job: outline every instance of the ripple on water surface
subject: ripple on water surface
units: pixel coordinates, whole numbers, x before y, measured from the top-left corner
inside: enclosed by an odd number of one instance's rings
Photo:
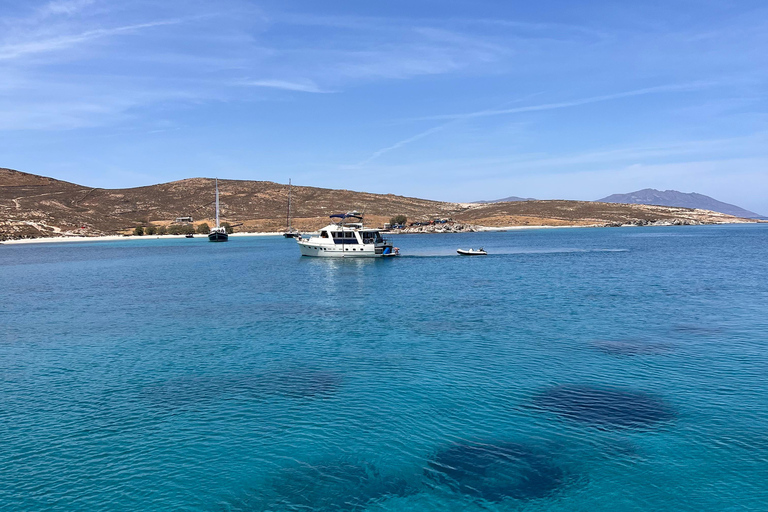
[[[232,375],[188,376],[176,378],[144,388],[143,395],[156,404],[171,407],[177,407],[215,400],[222,397],[239,396],[258,398],[280,397],[298,399],[322,398],[332,395],[342,386],[343,376],[335,372],[303,369],[292,369],[290,370],[268,371]]]
[[[675,413],[672,407],[662,399],[653,395],[638,391],[603,387],[582,384],[580,385],[562,385],[551,388],[535,397],[533,401],[534,407],[550,411],[569,419],[605,429],[619,429],[624,428],[647,429],[675,419]]]
[[[471,442],[453,445],[440,450],[429,463],[427,474],[429,478],[437,483],[446,485],[456,491],[472,497],[492,502],[499,502],[509,498],[517,500],[527,500],[549,497],[564,487],[566,482],[566,473],[555,461],[554,454],[528,444],[504,441],[495,443],[489,442]]]
[[[221,504],[220,510],[235,512],[293,511],[333,512],[357,511],[392,497],[405,496],[414,493],[417,489],[404,479],[392,476],[383,475],[376,466],[371,463],[357,460],[329,459],[313,464],[305,463],[283,468],[276,474],[261,485],[245,491],[239,496],[226,503]]]
[[[594,340],[591,345],[603,353],[619,357],[628,356],[661,355],[671,353],[674,348],[669,343],[630,339],[616,339],[614,340]]]

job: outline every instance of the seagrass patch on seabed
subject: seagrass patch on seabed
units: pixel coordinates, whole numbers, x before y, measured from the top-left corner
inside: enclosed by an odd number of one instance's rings
[[[504,441],[496,442],[467,442],[450,445],[438,451],[430,461],[425,472],[429,480],[437,485],[444,485],[455,491],[471,497],[493,502],[501,502],[508,499],[523,501],[550,497],[565,488],[568,483],[575,480],[556,462],[556,454],[530,444]]]
[[[676,413],[672,406],[660,397],[639,391],[582,384],[554,386],[536,396],[531,403],[534,408],[553,412],[568,419],[604,429],[621,429],[625,428],[642,429],[650,429],[675,419]]]

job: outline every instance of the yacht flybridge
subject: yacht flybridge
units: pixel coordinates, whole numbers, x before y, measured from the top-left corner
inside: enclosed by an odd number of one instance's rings
[[[322,257],[387,257],[399,255],[399,248],[393,247],[392,242],[383,238],[380,229],[367,228],[363,227],[363,215],[355,211],[330,216],[332,223],[321,229],[319,234],[308,238],[298,237],[297,242],[303,256]]]

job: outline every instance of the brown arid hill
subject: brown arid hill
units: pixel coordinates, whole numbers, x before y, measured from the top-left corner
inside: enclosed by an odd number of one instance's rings
[[[93,188],[13,170],[0,168],[0,239],[69,235],[92,236],[129,233],[138,225],[170,225],[177,217],[192,216],[196,224],[213,222],[214,180],[209,178],[194,178],[144,187],[121,189]],[[655,206],[614,204],[574,201],[527,201],[481,204],[440,202],[394,195],[294,186],[292,190],[292,208],[293,226],[302,231],[314,230],[326,224],[330,214],[356,209],[365,213],[367,224],[381,226],[394,215],[403,214],[411,220],[449,218],[460,223],[490,227],[535,225],[552,226],[568,225],[681,224],[743,222],[747,220],[709,211]],[[276,232],[285,229],[289,186],[266,181],[219,180],[222,220],[239,225],[235,230]]]

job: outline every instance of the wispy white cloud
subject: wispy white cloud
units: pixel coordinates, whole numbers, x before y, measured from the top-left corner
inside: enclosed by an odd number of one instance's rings
[[[426,169],[455,169],[460,173],[468,169],[476,169],[474,175],[486,179],[499,178],[510,174],[523,175],[530,174],[540,176],[579,169],[614,168],[618,166],[647,165],[673,161],[702,160],[716,161],[738,158],[768,158],[768,132],[756,132],[748,135],[736,137],[693,140],[684,140],[654,144],[601,148],[584,151],[558,154],[526,153],[463,159],[445,159],[437,158],[412,164],[407,163],[386,165],[378,164],[375,169],[387,172],[401,170],[407,174],[414,165]]]
[[[313,93],[331,93],[335,91],[321,89],[318,85],[313,82],[308,80],[302,81],[273,80],[267,79],[263,79],[261,80],[244,80],[235,82],[235,85],[244,86],[280,89],[290,91]]]
[[[455,28],[451,22],[425,19],[416,21],[411,19],[393,17],[335,16],[304,14],[276,14],[270,21],[279,28],[290,26],[292,30],[302,29],[302,37],[295,40],[311,40],[311,46],[303,47],[283,48],[283,55],[301,61],[297,64],[313,74],[319,84],[332,84],[335,88],[384,79],[399,80],[422,76],[452,73],[497,61],[511,51],[506,43],[484,34]]]
[[[8,60],[15,59],[32,54],[62,50],[87,41],[125,33],[131,33],[144,29],[182,23],[184,19],[173,19],[101,29],[90,30],[76,34],[62,35],[57,37],[26,41],[21,43],[8,43],[0,46],[0,60]]]
[[[672,84],[638,89],[605,95],[595,96],[568,101],[535,105],[505,109],[485,110],[466,113],[439,115],[416,118],[418,120],[434,120],[467,119],[496,116],[528,112],[551,110],[574,107],[590,104],[625,98],[655,94],[694,91],[719,85],[719,82],[692,82],[681,84]]]
[[[455,22],[459,24],[474,25],[479,25],[489,27],[500,27],[522,31],[532,37],[563,38],[575,35],[586,36],[600,40],[611,38],[609,33],[603,30],[598,30],[584,25],[557,23],[534,22],[526,21],[503,19],[475,18],[456,19]]]
[[[40,14],[44,16],[51,15],[71,15],[76,13],[97,2],[94,0],[52,0],[40,8]]]
[[[111,88],[106,84],[100,84],[89,87],[61,84],[62,92],[53,99],[36,97],[33,101],[17,102],[8,101],[0,96],[0,110],[3,114],[0,118],[0,131],[59,130],[68,130],[97,127],[116,124],[137,118],[135,109],[151,105],[199,101],[201,97],[193,92],[182,90],[166,90],[146,91],[131,89],[122,89],[117,93],[104,92]],[[45,91],[37,90],[33,92],[37,95],[44,95]],[[111,89],[118,90],[114,84]]]
[[[629,97],[670,92],[680,92],[694,90],[715,85],[714,83],[697,82],[688,84],[676,84],[660,86],[580,99],[567,102],[551,103],[530,106],[501,109],[486,110],[462,114],[433,116],[418,118],[418,120],[449,120],[449,122],[431,128],[376,151],[370,156],[353,167],[359,167],[370,163],[387,153],[422,139],[432,134],[443,130],[456,122],[484,117],[506,115],[518,113],[558,109],[578,106]]]
[[[374,152],[373,154],[353,167],[360,167],[370,163],[385,154],[437,132],[446,128],[450,122],[442,125],[436,126],[410,137],[397,142],[391,145]]]
[[[503,164],[506,170],[515,170],[526,173],[540,173],[542,169],[553,171],[583,167],[626,165],[650,164],[666,161],[693,159],[707,159],[713,161],[747,156],[764,157],[768,156],[768,150],[765,149],[768,142],[768,132],[758,132],[746,136],[716,139],[688,140],[651,145],[622,147],[557,155],[520,155],[497,160],[494,164]]]
[[[272,22],[301,26],[368,31],[389,31],[403,29],[412,30],[414,26],[431,29],[442,30],[458,27],[483,27],[486,31],[490,28],[499,28],[505,30],[507,34],[516,37],[529,37],[533,38],[548,37],[566,37],[573,34],[586,35],[595,38],[603,39],[608,37],[607,33],[586,26],[573,24],[526,21],[497,18],[448,17],[438,18],[419,18],[416,24],[413,19],[407,18],[352,15],[323,15],[304,13],[284,13],[272,17]],[[516,30],[513,34],[509,34],[510,30]]]

